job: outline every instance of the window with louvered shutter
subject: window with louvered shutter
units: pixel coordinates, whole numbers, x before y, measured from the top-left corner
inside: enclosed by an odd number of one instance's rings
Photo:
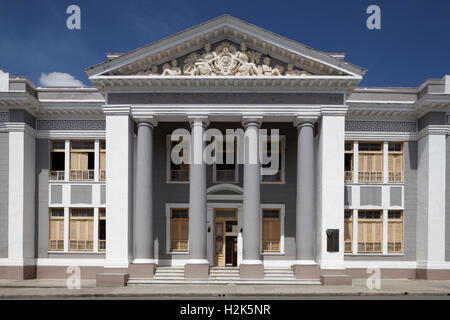
[[[71,209],[71,212],[69,222],[69,250],[82,251],[92,251],[93,249],[94,216],[93,209],[80,209]]]
[[[188,251],[189,222],[188,213],[188,208],[171,208],[170,227],[170,251],[179,251],[184,252]]]
[[[352,140],[351,142],[346,141],[345,144],[345,154],[344,169],[345,167],[344,176],[345,182],[352,182],[353,180],[353,172],[354,168],[353,159],[353,144]]]
[[[353,214],[351,210],[346,210],[344,214],[344,252],[349,253],[351,253],[353,249]]]
[[[358,253],[382,253],[382,234],[383,230],[382,217],[382,211],[366,211],[360,210],[358,213]]]
[[[382,143],[375,143],[359,142],[358,163],[358,182],[383,182],[383,152]]]
[[[388,253],[399,253],[403,252],[403,211],[389,211],[388,214]]]
[[[99,179],[103,181],[104,180],[106,180],[106,142],[103,140],[104,141],[100,141],[100,145],[99,164],[99,171],[100,169],[99,175]]]
[[[99,210],[99,214],[98,233],[98,250],[101,251],[105,251],[106,249],[106,209],[104,208],[100,208]]]
[[[94,141],[71,141],[70,162],[70,180],[94,180]]]
[[[281,225],[280,222],[280,209],[263,209],[262,216],[263,214],[262,221],[262,252],[280,252]]]
[[[51,208],[49,215],[49,234],[48,251],[60,251],[64,250],[64,209],[60,208]]]
[[[388,159],[389,182],[403,182],[403,143],[389,143],[388,150],[389,150]]]
[[[177,141],[171,141],[170,144],[170,150],[168,150],[170,162],[170,181],[189,181],[189,164],[183,162],[179,164],[175,164],[172,160],[171,155],[171,153],[173,149],[181,140]],[[185,150],[181,149],[179,155],[180,159],[183,159],[183,151]]]

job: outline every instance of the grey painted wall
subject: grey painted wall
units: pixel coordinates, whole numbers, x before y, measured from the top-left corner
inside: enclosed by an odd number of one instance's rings
[[[72,185],[71,188],[71,204],[92,204],[92,185]]]
[[[35,128],[35,119],[31,114],[26,111],[22,109],[11,109],[9,112],[9,121],[12,122],[22,122],[27,124],[33,128]]]
[[[381,202],[382,188],[380,187],[361,187],[360,190],[360,204],[361,206],[372,205],[377,206],[381,206]]]
[[[51,188],[51,196],[50,200],[52,204],[61,204],[62,202],[62,185],[52,185]]]
[[[350,261],[358,260],[363,261],[375,261],[379,260],[396,261],[416,261],[416,228],[417,206],[417,142],[404,142],[404,173],[405,177],[404,186],[404,248],[404,254],[399,256],[361,255],[345,255],[345,260]]]
[[[400,187],[390,187],[390,205],[393,206],[401,206],[402,204],[402,188]]]
[[[49,211],[48,207],[49,199],[49,187],[48,183],[50,159],[50,144],[48,139],[36,139],[36,206],[36,212],[37,210],[36,218],[37,256],[41,258],[48,256],[48,227]]]
[[[8,172],[9,164],[9,136],[7,132],[0,132],[0,258],[6,258],[8,255],[8,190],[9,170]]]
[[[419,131],[426,127],[428,125],[442,125],[446,124],[446,113],[444,112],[428,112],[428,113],[421,117],[418,121],[418,127]]]
[[[450,261],[450,137],[448,136],[447,135],[446,142],[446,227],[445,231],[446,239],[445,237],[446,244],[446,248],[445,257],[446,261]]]

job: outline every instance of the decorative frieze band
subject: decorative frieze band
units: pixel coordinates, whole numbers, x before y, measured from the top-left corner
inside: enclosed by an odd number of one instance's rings
[[[40,130],[106,130],[106,125],[105,120],[37,120],[37,129]]]
[[[5,123],[9,121],[9,112],[0,112],[0,128],[6,128]]]
[[[417,132],[417,126],[416,122],[408,121],[409,122],[401,121],[346,121],[345,126],[345,131],[365,131],[388,132],[408,132],[413,133]]]

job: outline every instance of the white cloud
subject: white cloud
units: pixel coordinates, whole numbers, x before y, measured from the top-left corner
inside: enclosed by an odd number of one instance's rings
[[[57,72],[53,72],[46,74],[47,73],[42,73],[39,79],[40,84],[43,86],[75,86],[79,87],[85,85],[79,80],[78,80],[71,75],[67,73]]]

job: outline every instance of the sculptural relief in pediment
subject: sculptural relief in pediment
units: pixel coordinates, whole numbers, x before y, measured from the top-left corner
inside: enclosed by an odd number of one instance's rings
[[[309,72],[295,68],[293,64],[289,63],[285,67],[272,62],[269,56],[262,58],[262,54],[248,49],[245,42],[240,43],[240,50],[236,49],[236,45],[227,41],[223,41],[213,50],[210,43],[206,43],[203,50],[199,52],[194,52],[185,57],[180,68],[176,59],[162,65],[160,73],[158,66],[153,66],[137,73],[139,75],[151,75],[174,76],[182,75],[195,76],[279,76],[283,75],[290,76],[299,76],[310,75]]]

